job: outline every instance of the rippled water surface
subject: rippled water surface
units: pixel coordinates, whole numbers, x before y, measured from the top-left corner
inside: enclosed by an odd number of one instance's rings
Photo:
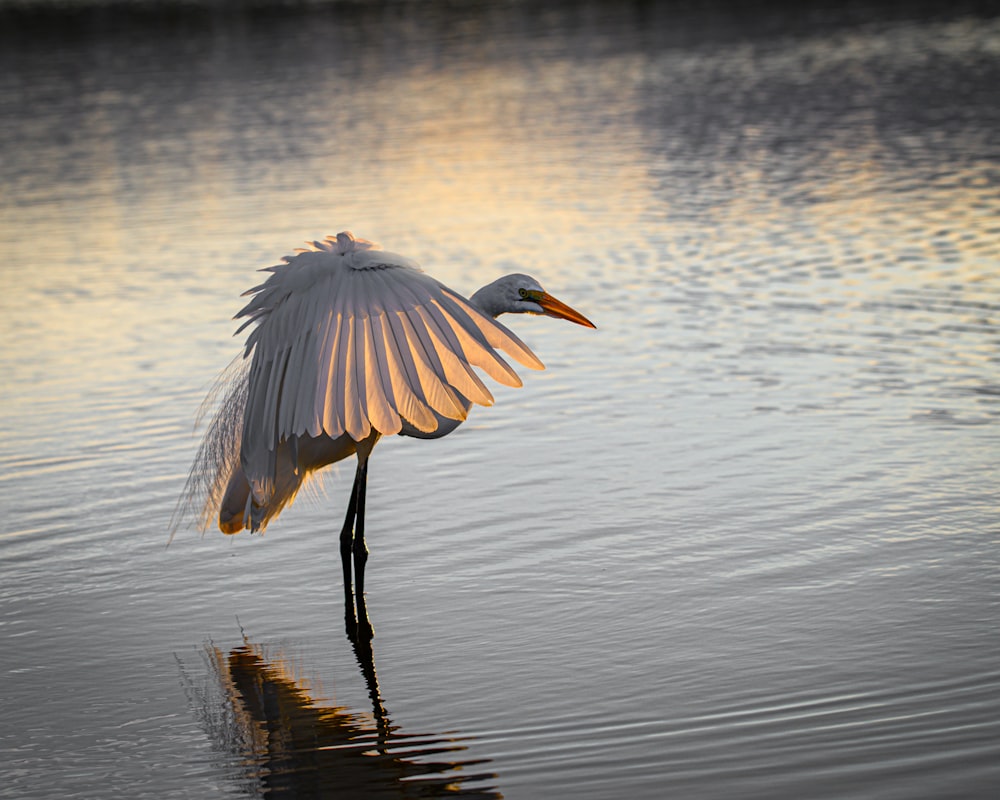
[[[45,3],[3,9],[0,30],[0,275],[0,521],[0,796],[137,798],[238,796],[595,798],[726,797],[992,797],[1000,781],[1000,138],[1000,20],[961,2],[931,13],[901,5],[685,7],[591,2],[536,8],[533,4],[321,4],[234,14],[227,6],[53,11]],[[191,428],[204,392],[240,346],[231,336],[240,293],[300,242],[347,229],[417,258],[437,278],[468,294],[505,271],[527,271],[598,324],[596,332],[541,317],[508,320],[547,365],[442,441],[383,440],[371,460],[368,501],[368,604],[377,633],[370,653],[344,637],[337,536],[354,467],[345,463],[269,528],[265,538],[181,530],[167,548],[168,524],[198,442]]]

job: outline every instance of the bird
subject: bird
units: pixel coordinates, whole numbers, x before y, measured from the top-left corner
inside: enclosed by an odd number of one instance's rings
[[[491,406],[494,398],[475,369],[504,385],[520,388],[522,381],[500,352],[535,371],[545,367],[525,343],[495,318],[506,313],[540,314],[595,328],[590,319],[546,292],[535,278],[521,273],[504,275],[466,298],[424,272],[417,262],[345,231],[310,243],[263,271],[271,275],[242,295],[251,299],[233,318],[242,322],[235,335],[249,328],[245,346],[217,381],[202,408],[217,407],[192,466],[182,499],[190,510],[198,507],[203,532],[215,519],[223,533],[262,532],[294,498],[307,477],[326,466],[356,455],[356,472],[340,537],[348,636],[370,638],[374,633],[364,605],[364,576],[368,553],[364,533],[367,475],[370,453],[382,436],[397,435],[433,440],[453,432],[466,418],[473,404]]]

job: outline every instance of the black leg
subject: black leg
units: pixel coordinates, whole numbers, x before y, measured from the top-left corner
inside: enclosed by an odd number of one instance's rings
[[[365,439],[355,442],[358,464],[347,513],[341,533],[340,541],[345,599],[345,622],[348,638],[353,642],[370,641],[374,634],[367,612],[364,589],[365,569],[368,553],[364,536],[365,507],[368,459],[381,434],[373,429]],[[354,579],[352,587],[352,558]]]
[[[365,566],[368,556],[368,552],[364,536],[366,488],[367,478],[367,458],[359,466],[356,479],[357,487],[357,499],[355,529],[353,548],[355,580],[355,589],[357,608],[358,633],[359,639],[370,640],[374,634],[367,612],[364,585],[365,577]]]
[[[352,588],[352,554],[355,536],[355,522],[357,514],[359,486],[362,480],[362,467],[359,463],[352,489],[347,512],[340,537],[340,551],[342,560],[343,580],[345,599],[345,624],[348,637],[353,640],[357,633],[357,620],[355,613],[354,594]]]

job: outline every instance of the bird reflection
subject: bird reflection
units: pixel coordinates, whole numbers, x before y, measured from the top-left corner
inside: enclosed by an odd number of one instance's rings
[[[261,646],[246,642],[226,654],[212,645],[205,649],[211,677],[207,691],[196,691],[185,678],[195,710],[219,751],[235,757],[236,781],[248,796],[279,796],[301,798],[435,798],[439,797],[502,798],[493,788],[479,788],[497,776],[479,770],[486,761],[457,758],[467,748],[451,736],[405,734],[392,725],[381,698],[370,644],[362,642],[353,644],[372,701],[372,716],[341,707],[319,705],[313,700],[308,683],[296,677],[285,658],[268,656]]]

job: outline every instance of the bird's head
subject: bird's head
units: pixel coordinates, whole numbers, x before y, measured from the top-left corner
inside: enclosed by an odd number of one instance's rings
[[[546,292],[537,280],[528,275],[516,273],[504,276],[482,288],[469,299],[479,307],[495,317],[503,313],[524,313],[544,315],[567,320],[591,328],[596,327],[591,321],[577,311]]]

